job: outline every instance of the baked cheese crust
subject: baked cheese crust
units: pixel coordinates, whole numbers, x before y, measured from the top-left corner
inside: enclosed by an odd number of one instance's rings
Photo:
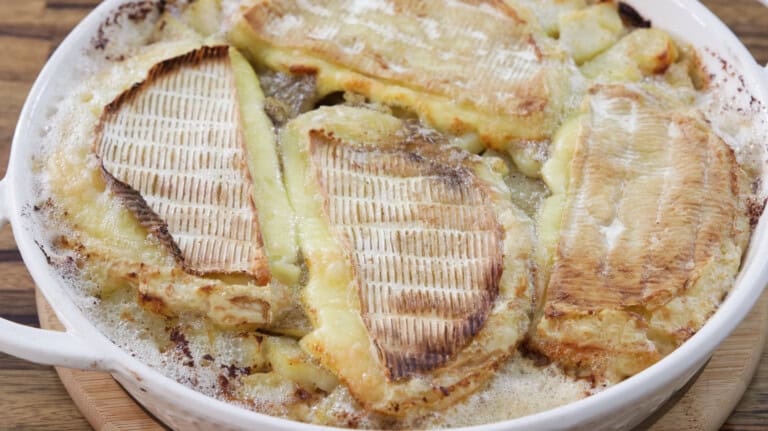
[[[317,109],[290,122],[281,136],[289,195],[301,221],[300,240],[309,269],[309,279],[304,291],[304,302],[315,329],[300,341],[303,347],[345,382],[355,399],[368,409],[395,416],[421,409],[433,409],[447,406],[477,389],[512,352],[527,330],[531,308],[532,278],[532,222],[512,204],[502,176],[492,170],[485,161],[461,150],[437,147],[411,136],[400,119],[364,108],[336,107]]]
[[[540,220],[542,263],[549,276],[541,305],[542,313],[530,343],[551,359],[580,374],[592,375],[601,380],[617,381],[637,373],[661,358],[696,332],[716,308],[732,284],[750,231],[743,199],[749,189],[747,177],[737,163],[732,150],[699,118],[686,114],[683,106],[660,100],[639,87],[597,86],[590,91],[581,113],[562,129],[552,157],[544,167],[544,176],[553,194],[545,203]]]
[[[507,151],[517,158],[529,157],[527,141],[545,141],[551,136],[565,108],[571,81],[577,79],[576,69],[566,61],[565,53],[548,40],[527,9],[512,2],[494,1],[429,1],[400,0],[391,2],[258,1],[248,6],[228,35],[229,40],[257,63],[280,71],[316,74],[320,96],[341,90],[359,93],[375,101],[410,110],[433,127],[459,135],[470,135],[490,147]],[[533,162],[520,160],[518,164],[527,168]],[[536,176],[536,168],[532,167],[525,172]]]

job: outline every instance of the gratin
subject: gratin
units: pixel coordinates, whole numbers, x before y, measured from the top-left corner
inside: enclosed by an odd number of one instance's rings
[[[152,350],[146,361],[198,390],[269,414],[328,425],[383,428],[440,427],[491,422],[529,414],[572,401],[635,374],[675,349],[703,325],[733,284],[750,231],[747,200],[752,194],[751,177],[694,103],[707,91],[707,79],[695,52],[611,2],[351,1],[328,7],[319,2],[257,1],[221,5],[214,0],[199,0],[187,6],[168,5],[140,46],[124,50],[92,75],[67,108],[78,125],[58,124],[59,134],[69,134],[43,163],[49,198],[42,207],[55,226],[53,263],[79,277],[81,286],[97,299],[103,330],[129,349]]]

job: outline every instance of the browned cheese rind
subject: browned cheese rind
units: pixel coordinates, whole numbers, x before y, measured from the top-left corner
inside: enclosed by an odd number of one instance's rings
[[[302,347],[340,378],[363,408],[397,417],[448,407],[479,388],[512,353],[527,331],[531,311],[533,242],[532,221],[510,202],[510,193],[500,172],[505,163],[481,158],[464,151],[427,141],[405,122],[390,115],[368,109],[342,106],[320,109],[301,115],[287,124],[281,136],[287,187],[300,223],[300,242],[310,275],[302,297],[314,330],[301,340]]]
[[[485,186],[466,168],[446,164],[416,145],[405,145],[399,148],[368,150],[351,146],[314,130],[310,138],[310,150],[315,171],[323,192],[327,214],[337,236],[349,249],[358,281],[362,317],[372,339],[387,365],[391,379],[400,380],[415,372],[429,371],[446,363],[481,329],[497,296],[502,267],[502,230],[498,224]]]
[[[230,41],[259,64],[289,73],[316,73],[319,95],[340,91],[359,93],[375,101],[416,113],[422,120],[441,130],[460,135],[470,134],[487,146],[518,153],[531,141],[547,140],[557,125],[564,110],[566,92],[577,69],[568,66],[563,52],[545,35],[527,9],[507,1],[424,1],[404,0],[373,2],[263,1],[248,6],[228,35]]]
[[[701,119],[674,111],[638,88],[594,87],[570,137],[572,154],[566,168],[565,196],[554,195],[553,200],[562,199],[559,238],[549,259],[551,269],[541,316],[532,344],[549,357],[575,372],[611,382],[635,374],[664,356],[696,332],[714,310],[732,285],[749,232],[743,200],[749,191],[746,175],[738,165],[732,151]]]
[[[149,72],[146,79],[123,93],[106,107],[97,130],[95,148],[108,183],[143,225],[165,245],[188,272],[197,274],[220,273],[239,273],[251,276],[260,284],[268,283],[270,276],[252,196],[252,184],[246,161],[239,108],[227,46],[202,48],[155,65]]]

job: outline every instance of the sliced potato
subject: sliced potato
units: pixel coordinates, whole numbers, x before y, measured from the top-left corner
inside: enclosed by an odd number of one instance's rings
[[[537,18],[542,29],[549,35],[555,37],[560,33],[559,20],[560,16],[571,11],[578,10],[587,7],[586,0],[522,0],[522,3],[530,7]]]
[[[559,15],[560,43],[570,52],[577,64],[583,63],[609,48],[618,41],[624,30],[624,26],[614,3],[600,3],[586,8],[562,13]]]
[[[207,37],[219,32],[222,21],[221,0],[196,0],[191,3],[184,11],[182,18],[189,26],[202,36]]]
[[[286,337],[270,337],[265,340],[265,352],[273,371],[293,381],[306,389],[311,390],[320,389],[328,394],[338,385],[338,380],[331,372],[317,364],[301,349],[297,341]]]
[[[253,182],[254,203],[258,209],[259,221],[272,274],[282,282],[289,285],[297,283],[300,275],[300,270],[296,263],[298,253],[298,249],[293,211],[286,194],[283,184],[273,127],[264,109],[265,98],[260,86],[258,78],[246,59],[234,49],[230,49],[231,62],[235,77],[243,124],[243,135],[247,151],[248,164]]]
[[[676,60],[678,56],[678,49],[669,34],[661,30],[651,28],[647,29],[637,29],[623,38],[611,48],[583,65],[580,70],[586,77],[600,81],[614,82],[619,81],[639,81],[644,77],[664,73]]]

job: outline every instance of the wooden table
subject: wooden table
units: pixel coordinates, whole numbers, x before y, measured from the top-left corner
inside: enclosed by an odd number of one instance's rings
[[[31,86],[41,67],[60,41],[98,2],[94,0],[0,0],[0,130],[0,178],[5,173],[13,131],[22,105]],[[84,430],[90,427],[70,399],[52,367],[35,365],[0,353],[0,430]],[[0,316],[26,325],[39,326],[35,306],[34,285],[23,264],[8,227],[0,231]],[[753,0],[704,0],[705,4],[721,17],[745,43],[760,63],[768,63],[768,9]],[[759,369],[743,398],[722,429],[727,430],[768,430],[768,349],[763,355]]]

